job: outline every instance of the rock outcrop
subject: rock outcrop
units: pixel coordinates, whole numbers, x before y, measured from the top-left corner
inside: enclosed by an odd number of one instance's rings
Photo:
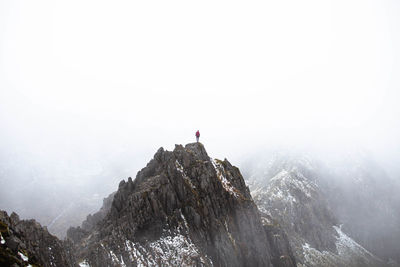
[[[228,161],[213,160],[207,154],[202,144],[195,143],[184,146],[177,145],[172,152],[160,148],[149,163],[137,174],[136,179],[121,182],[106,216],[88,229],[70,229],[68,237],[75,242],[81,266],[259,266],[296,266],[287,237],[280,227],[263,223],[262,219],[238,168],[231,165]]]
[[[69,267],[78,266],[74,257],[73,246],[70,241],[61,241],[56,237],[52,235],[38,223],[34,220],[20,220],[17,214],[12,213],[10,217],[5,211],[0,211],[0,266],[41,266],[45,267],[56,266],[62,266]]]

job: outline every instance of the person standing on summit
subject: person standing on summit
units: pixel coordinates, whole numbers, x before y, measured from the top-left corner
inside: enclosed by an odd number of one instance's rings
[[[197,142],[199,142],[200,133],[198,129],[196,133],[197,134],[195,134]]]

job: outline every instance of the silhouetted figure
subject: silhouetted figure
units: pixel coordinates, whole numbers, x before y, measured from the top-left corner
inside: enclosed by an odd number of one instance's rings
[[[196,133],[197,134],[195,134],[197,142],[199,142],[200,133],[198,129]]]

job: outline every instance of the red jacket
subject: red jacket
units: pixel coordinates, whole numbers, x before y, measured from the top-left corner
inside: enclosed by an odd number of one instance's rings
[[[200,137],[200,132],[198,130],[196,133],[196,137]]]

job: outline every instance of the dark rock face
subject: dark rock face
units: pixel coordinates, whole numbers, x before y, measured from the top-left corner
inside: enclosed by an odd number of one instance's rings
[[[35,220],[20,220],[17,214],[13,213],[9,217],[5,211],[0,211],[0,222],[1,240],[0,249],[1,253],[0,258],[0,266],[26,266],[30,264],[34,266],[76,266],[73,251],[73,246],[71,242],[67,241],[61,241],[49,233],[46,228],[42,228]]]
[[[264,228],[267,234],[267,238],[271,248],[271,261],[274,267],[278,267],[291,266],[296,266],[296,261],[290,245],[289,240],[286,234],[282,228],[277,225],[271,224],[272,219],[267,215],[264,214],[262,218],[263,224],[264,224]]]
[[[75,242],[80,262],[92,266],[275,266],[296,266],[286,235],[277,227],[273,228],[263,225],[258,210],[238,169],[230,164],[227,160],[222,161],[210,159],[201,143],[193,143],[185,146],[177,145],[172,152],[159,149],[147,166],[138,173],[135,180],[121,181],[118,189],[113,198],[112,204],[107,215],[94,226],[68,231],[68,237]]]

